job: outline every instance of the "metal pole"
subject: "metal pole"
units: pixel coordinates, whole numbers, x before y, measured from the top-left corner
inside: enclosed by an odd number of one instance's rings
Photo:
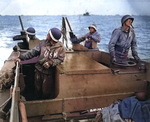
[[[70,29],[71,33],[72,31],[72,30],[69,22],[66,16],[66,20]]]
[[[20,15],[19,17],[20,22],[22,29],[23,31],[24,29],[22,22]]]
[[[19,111],[18,106],[20,91],[18,86],[19,80],[19,62],[17,62],[16,71],[15,79],[14,86],[12,94],[12,101],[10,115],[10,122],[19,122]]]

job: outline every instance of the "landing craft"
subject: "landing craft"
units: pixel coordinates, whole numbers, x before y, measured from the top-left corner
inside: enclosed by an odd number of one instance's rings
[[[20,36],[15,36],[13,40],[18,40],[22,38],[23,42],[16,45],[13,49],[13,51],[5,62],[0,72],[1,74],[0,81],[1,85],[0,102],[0,108],[4,110],[11,108],[10,111],[10,116],[8,121],[13,122],[18,122],[26,119],[30,122],[52,121],[53,120],[64,121],[68,121],[72,119],[77,119],[94,118],[96,114],[95,112],[87,112],[91,109],[102,108],[108,106],[114,101],[118,99],[123,99],[134,95],[135,93],[143,91],[149,93],[150,87],[149,80],[150,82],[150,63],[142,61],[140,63],[136,64],[133,59],[129,59],[128,66],[114,66],[110,64],[110,57],[109,53],[96,50],[88,49],[83,46],[79,44],[73,44],[71,43],[69,34],[72,30],[67,18],[63,17],[62,20],[62,32],[63,36],[62,41],[66,47],[66,56],[64,62],[56,67],[55,76],[55,98],[46,100],[32,100],[32,96],[34,84],[34,65],[38,59],[35,58],[23,64],[14,63],[14,60],[20,55],[31,49],[39,43],[41,42],[37,40],[32,40],[28,42],[25,34],[23,26],[21,21],[22,29]],[[26,100],[21,99],[20,94],[23,90],[25,91],[24,95]],[[11,83],[14,82],[12,87],[10,88]],[[5,88],[6,86],[11,89]],[[21,87],[26,85],[26,87]]]

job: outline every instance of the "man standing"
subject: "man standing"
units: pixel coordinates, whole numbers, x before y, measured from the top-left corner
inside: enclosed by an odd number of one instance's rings
[[[53,28],[49,30],[46,40],[44,40],[31,50],[19,56],[20,57],[16,59],[16,61],[27,60],[37,56],[39,56],[38,61],[35,65],[36,70],[35,71],[35,91],[36,99],[45,99],[54,98],[55,84],[55,77],[54,73],[55,69],[55,66],[60,64],[64,61],[65,55],[65,49],[64,45],[58,40],[61,38],[61,32],[60,30],[56,28]]]
[[[134,20],[134,18],[129,15],[126,15],[122,17],[121,21],[122,25],[121,27],[114,30],[111,37],[109,44],[109,50],[111,58],[111,63],[119,64],[119,63],[127,60],[128,52],[130,47],[131,47],[132,55],[136,61],[137,62],[141,59],[138,57],[137,48],[137,41],[133,28],[132,23]]]

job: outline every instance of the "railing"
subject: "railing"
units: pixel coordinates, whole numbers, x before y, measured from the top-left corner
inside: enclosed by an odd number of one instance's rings
[[[15,73],[16,71],[15,77],[14,86],[12,94],[12,101],[11,105],[10,118],[10,122],[19,122],[19,109],[18,105],[20,96],[20,90],[18,86],[19,84],[19,62],[17,62],[16,65],[16,69]]]

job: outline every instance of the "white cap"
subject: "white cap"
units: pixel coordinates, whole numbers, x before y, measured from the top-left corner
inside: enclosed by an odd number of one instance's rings
[[[91,27],[95,29],[97,32],[97,28],[95,24],[93,24],[88,27],[90,30]]]

